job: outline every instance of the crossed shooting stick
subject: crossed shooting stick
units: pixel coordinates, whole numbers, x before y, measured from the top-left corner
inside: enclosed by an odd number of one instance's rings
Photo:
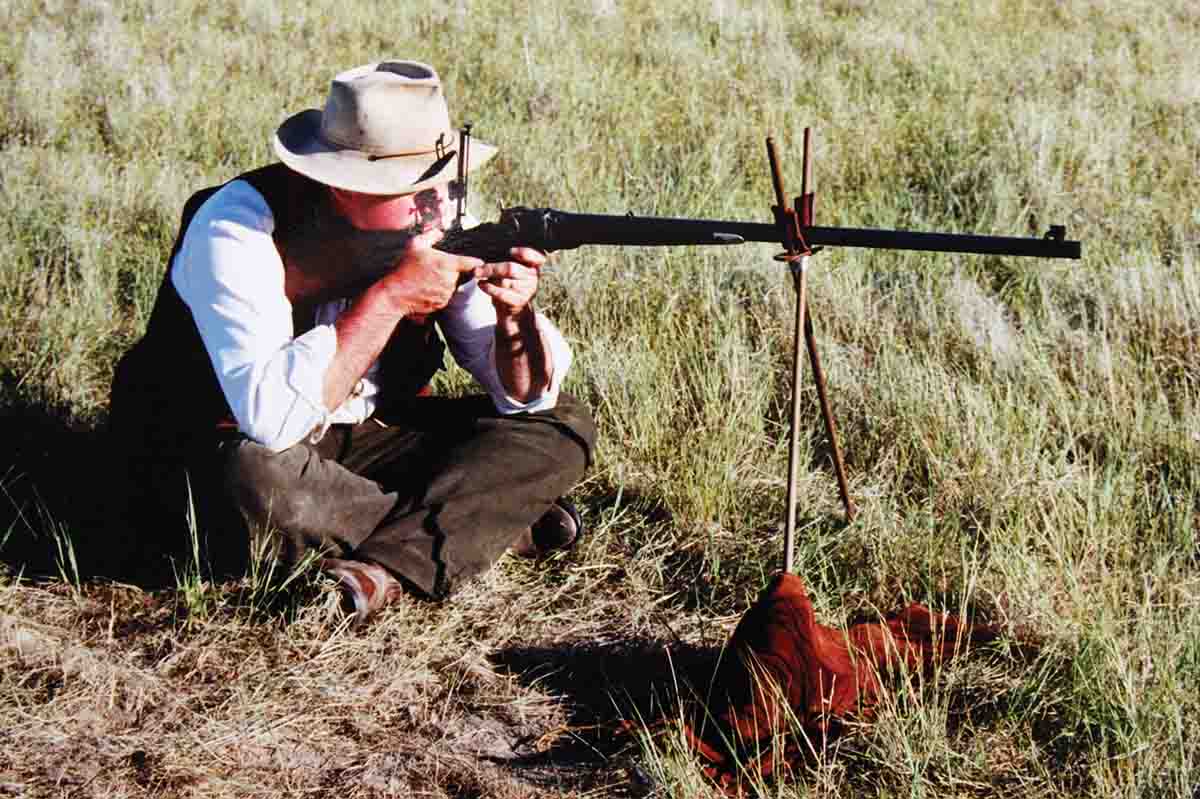
[[[793,343],[791,415],[789,437],[784,571],[792,574],[795,537],[796,477],[798,472],[801,372],[800,340],[803,335],[817,389],[820,407],[830,445],[831,455],[847,522],[854,521],[857,509],[851,497],[808,305],[806,286],[809,259],[825,245],[861,246],[882,249],[899,249],[1066,258],[1081,258],[1080,242],[1065,240],[1065,226],[1053,225],[1042,239],[838,228],[819,228],[813,225],[814,193],[812,178],[812,129],[805,127],[803,138],[803,161],[801,194],[788,207],[773,137],[765,139],[776,202],[772,209],[780,240],[785,250],[774,258],[789,264],[796,294],[796,306]]]

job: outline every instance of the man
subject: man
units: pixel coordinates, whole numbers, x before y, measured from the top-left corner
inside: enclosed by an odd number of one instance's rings
[[[113,387],[112,428],[128,448],[138,513],[183,520],[206,537],[215,569],[235,568],[247,549],[244,529],[276,531],[280,557],[290,561],[317,550],[359,620],[367,617],[405,588],[430,596],[445,596],[457,582],[484,571],[510,548],[528,556],[571,544],[580,533],[580,518],[561,496],[584,474],[596,435],[588,412],[560,390],[572,355],[558,330],[532,307],[546,255],[530,248],[513,248],[509,262],[488,264],[431,248],[452,220],[451,184],[460,159],[439,78],[431,66],[411,61],[385,61],[352,69],[334,78],[324,110],[305,110],[281,124],[273,142],[280,161],[191,197],[144,337],[119,363]],[[429,380],[442,365],[443,347],[435,322],[455,358],[485,389],[486,395],[454,399],[429,396]],[[494,155],[496,148],[471,140],[467,163],[474,169]],[[405,243],[380,260],[371,243],[389,235]]]

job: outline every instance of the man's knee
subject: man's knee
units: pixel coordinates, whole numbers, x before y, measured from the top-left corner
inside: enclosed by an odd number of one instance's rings
[[[563,392],[559,394],[555,409],[546,412],[559,432],[582,450],[586,466],[591,466],[597,435],[594,421],[588,407],[568,393]]]
[[[312,500],[298,490],[298,478],[313,453],[301,444],[280,452],[275,452],[247,439],[231,445],[225,464],[225,486],[228,496],[249,523],[265,528],[290,529],[308,512]]]

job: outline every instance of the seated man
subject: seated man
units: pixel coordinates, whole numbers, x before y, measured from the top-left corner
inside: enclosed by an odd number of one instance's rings
[[[255,170],[190,198],[145,335],[120,361],[114,380],[110,426],[129,453],[135,515],[158,523],[187,521],[205,540],[214,569],[227,572],[245,564],[248,531],[275,531],[278,555],[290,562],[315,549],[360,619],[384,605],[402,585],[429,596],[444,597],[457,582],[486,570],[510,548],[528,555],[571,544],[580,531],[578,515],[560,496],[581,478],[591,456],[595,433],[588,411],[560,390],[572,354],[556,327],[532,308],[545,255],[530,248],[513,248],[510,262],[489,264],[431,248],[452,220],[451,184],[460,158],[438,76],[430,66],[392,60],[355,68],[334,78],[324,110],[306,109],[283,122],[273,142],[281,162]],[[429,382],[444,360],[435,322],[455,358],[483,387],[487,395],[458,398],[430,397]],[[467,163],[474,169],[493,156],[496,148],[471,140]],[[402,244],[372,258],[370,243],[386,233]]]

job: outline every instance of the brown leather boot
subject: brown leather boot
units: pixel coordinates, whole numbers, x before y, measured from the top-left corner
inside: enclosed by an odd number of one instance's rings
[[[354,624],[361,624],[381,609],[396,600],[404,590],[401,583],[383,567],[373,562],[324,558],[320,564],[321,568],[337,580],[342,599],[341,606],[346,613],[354,617]]]

